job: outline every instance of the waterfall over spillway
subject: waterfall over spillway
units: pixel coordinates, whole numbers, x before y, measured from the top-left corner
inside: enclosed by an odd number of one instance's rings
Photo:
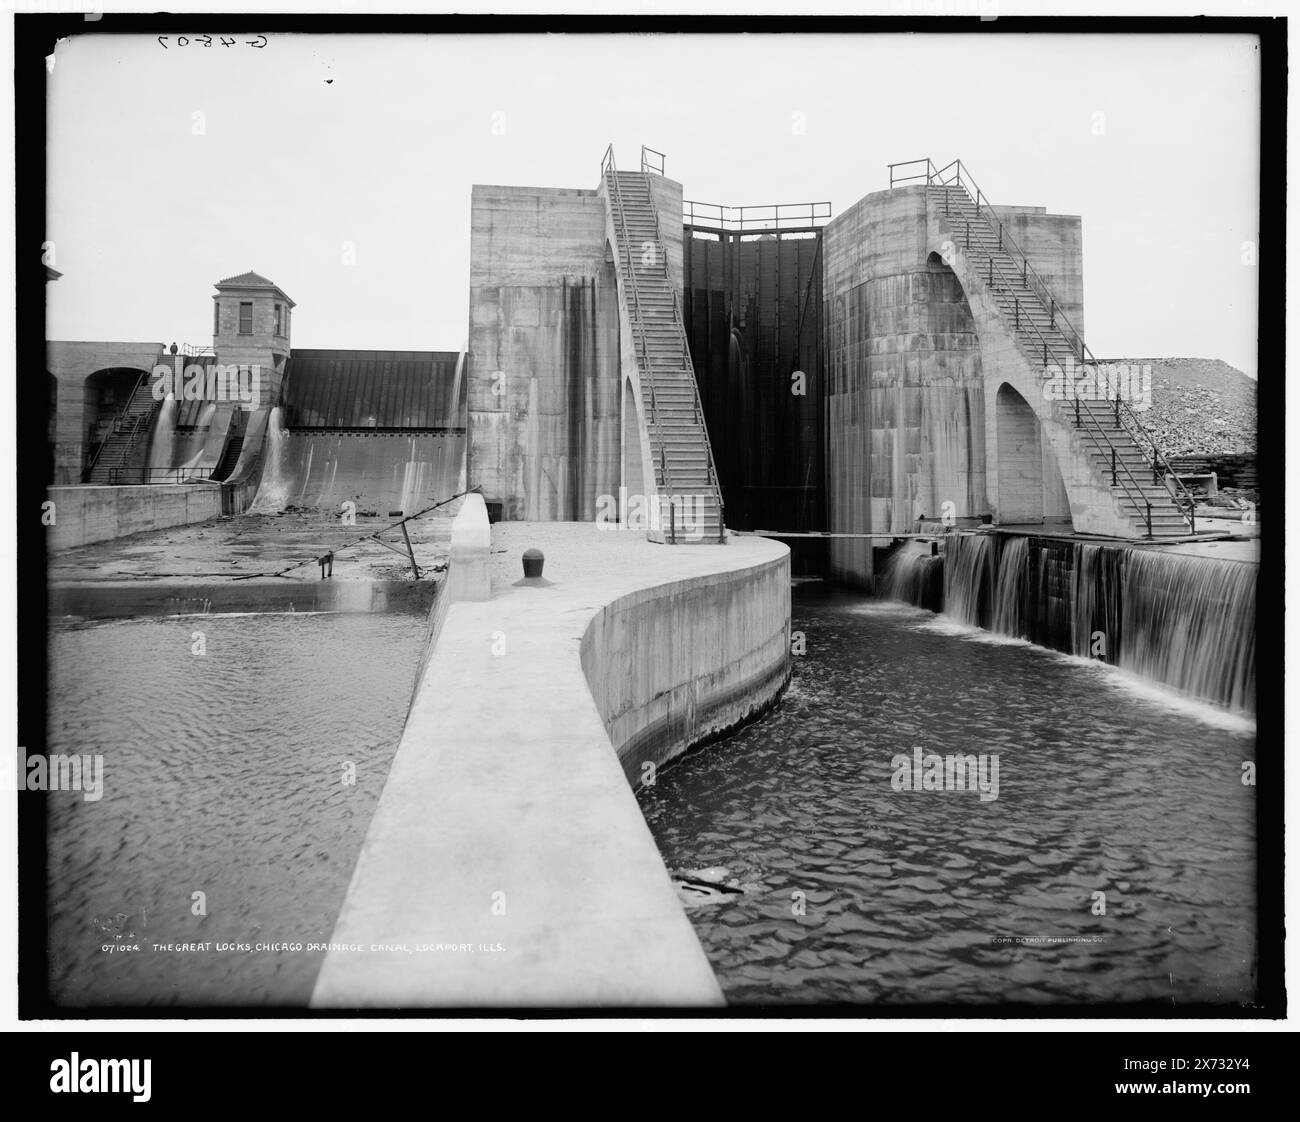
[[[270,414],[266,437],[264,468],[257,496],[250,508],[251,513],[277,513],[289,508],[338,514],[344,503],[351,503],[354,515],[386,517],[398,511],[408,516],[433,505],[463,489],[465,440],[463,433],[365,433],[306,429],[293,432],[285,428],[279,407]]]
[[[1013,538],[1004,543],[998,563],[996,583],[994,589],[992,631],[1014,637],[1021,637],[1023,633],[1021,623],[1021,604],[1026,582],[1029,553],[1029,541],[1025,538]]]
[[[890,556],[881,574],[879,587],[883,597],[936,611],[941,609],[943,601],[943,558],[936,553],[932,554],[928,545],[913,541],[901,547]]]
[[[151,477],[153,472],[171,469],[175,446],[175,427],[177,412],[177,405],[174,395],[169,392],[163,402],[156,420],[149,453],[149,466]]]
[[[1031,641],[1044,647],[1110,664],[1194,698],[1250,714],[1255,711],[1256,564],[1173,552],[1149,547],[1080,543],[1057,538],[954,533],[941,536],[942,556],[930,557],[928,544],[908,541],[893,553],[881,574],[880,595],[941,612],[956,622]]]
[[[258,492],[249,508],[250,513],[275,513],[283,510],[286,504],[288,487],[285,465],[285,444],[288,437],[283,427],[281,407],[277,406],[271,410],[267,426],[265,460]]]
[[[1121,628],[1124,640],[1119,649],[1119,665],[1141,675],[1167,684],[1191,696],[1212,699],[1234,709],[1255,710],[1255,599],[1257,567],[1251,563],[1167,554],[1134,548],[1128,554],[1123,590]]]
[[[944,614],[957,622],[981,627],[987,619],[989,591],[992,583],[993,539],[991,535],[951,535],[945,539],[944,572]]]

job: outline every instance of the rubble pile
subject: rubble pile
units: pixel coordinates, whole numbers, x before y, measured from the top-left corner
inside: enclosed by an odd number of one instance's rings
[[[1141,414],[1141,420],[1166,456],[1255,453],[1257,422],[1256,383],[1239,370],[1220,360],[1179,357],[1130,359],[1130,363],[1152,364],[1152,403],[1150,409]]]

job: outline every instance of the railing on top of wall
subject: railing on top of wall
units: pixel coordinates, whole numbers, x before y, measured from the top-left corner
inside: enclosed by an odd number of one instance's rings
[[[683,225],[699,228],[741,231],[745,230],[756,233],[816,229],[832,217],[831,202],[825,201],[790,204],[771,204],[731,207],[708,203],[683,200]]]

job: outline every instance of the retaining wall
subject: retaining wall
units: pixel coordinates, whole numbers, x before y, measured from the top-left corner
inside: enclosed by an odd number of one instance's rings
[[[54,503],[55,523],[47,528],[47,549],[68,548],[142,532],[204,521],[222,514],[221,485],[214,483],[125,486],[60,486],[47,488],[48,499]]]

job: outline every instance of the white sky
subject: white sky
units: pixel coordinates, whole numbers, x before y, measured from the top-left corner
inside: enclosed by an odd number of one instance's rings
[[[950,35],[884,36],[271,36],[266,49],[160,45],[155,39],[92,34],[61,44],[49,85],[49,229],[62,279],[49,287],[51,338],[211,343],[211,282],[252,268],[275,281],[296,301],[294,346],[458,350],[467,338],[470,187],[474,182],[595,188],[604,147],[613,140],[621,167],[636,168],[642,142],[667,153],[667,171],[692,199],[729,205],[829,200],[838,214],[863,195],[888,186],[886,164],[916,157],[963,158],[993,201],[1083,215],[1087,339],[1096,355],[1219,357],[1255,376],[1258,271],[1242,262],[1242,243],[1257,240],[1259,78],[1256,45],[1251,37]],[[356,265],[342,264],[343,242],[356,243]]]

